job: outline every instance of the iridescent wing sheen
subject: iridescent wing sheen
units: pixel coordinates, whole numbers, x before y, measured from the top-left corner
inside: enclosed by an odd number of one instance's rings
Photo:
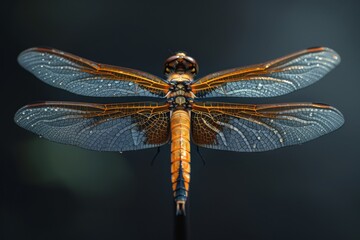
[[[313,139],[333,131],[338,128],[344,123],[344,119],[341,113],[336,109],[327,105],[312,103],[302,103],[263,105],[248,105],[220,103],[193,103],[191,129],[193,142],[199,146],[221,150],[244,152],[254,152],[265,151],[291,145],[299,144]]]
[[[155,103],[138,103],[104,104],[78,103],[70,102],[44,102],[44,103],[28,105],[18,110],[15,116],[15,120],[18,125],[26,129],[42,136],[50,140],[61,143],[74,145],[89,149],[101,151],[122,151],[135,150],[156,147],[164,144],[169,141],[169,108],[167,104],[160,105]]]
[[[168,91],[169,86],[165,81],[157,77],[147,73],[132,69],[95,63],[91,61],[59,50],[47,48],[31,48],[21,53],[18,58],[19,64],[32,73],[41,80],[53,86],[81,95],[101,97],[141,96],[160,97],[164,97]]]
[[[240,68],[231,69],[211,74],[204,77],[193,83],[192,90],[197,97],[270,97],[277,96],[289,93],[307,86],[315,82],[321,78],[337,65],[340,63],[340,56],[332,49],[321,47],[311,48],[277,59],[261,64]]]

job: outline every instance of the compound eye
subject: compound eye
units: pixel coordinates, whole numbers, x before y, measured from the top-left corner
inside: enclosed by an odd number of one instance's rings
[[[191,70],[192,73],[195,73],[196,71],[195,67],[194,69],[193,67]]]
[[[170,69],[167,67],[166,66],[165,71],[166,73],[170,73]]]

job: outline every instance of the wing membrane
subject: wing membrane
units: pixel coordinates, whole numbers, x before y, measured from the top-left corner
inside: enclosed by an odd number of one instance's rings
[[[96,63],[86,59],[54,49],[46,48],[31,48],[21,53],[18,58],[19,64],[32,73],[41,80],[53,86],[81,95],[101,97],[141,96],[162,97],[167,93],[168,84],[161,79],[157,77],[147,73],[132,69],[101,64]]]
[[[89,149],[101,151],[122,151],[135,150],[160,146],[168,142],[169,138],[169,112],[167,104],[161,105],[154,103],[137,103],[115,104],[99,104],[64,102],[46,102],[38,104],[28,105],[20,109],[15,116],[15,120],[19,126],[38,134],[48,139],[56,142],[74,145]]]
[[[192,85],[192,91],[199,97],[271,97],[286,94],[309,85],[315,82],[321,78],[337,65],[340,63],[340,57],[336,52],[328,48],[320,47],[315,48],[311,48],[277,59],[261,64],[240,68],[231,69],[211,74],[200,79]]]
[[[282,104],[266,105],[248,105],[217,103],[198,103],[193,105],[192,115],[192,139],[194,143],[200,146],[214,149],[243,152],[254,152],[265,151],[291,145],[299,144],[310,140],[333,131],[341,126],[344,121],[342,114],[336,109],[328,105],[309,103]]]

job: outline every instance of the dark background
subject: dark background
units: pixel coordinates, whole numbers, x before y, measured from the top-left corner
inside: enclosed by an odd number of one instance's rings
[[[237,153],[202,149],[202,153],[207,162],[205,168],[193,147],[190,210],[190,238],[198,239],[360,239],[360,182],[359,139],[360,133],[359,92],[360,14],[359,1],[202,1],[92,1],[73,1],[17,0],[2,6],[1,25],[1,104],[1,180],[0,239],[171,239],[173,228],[173,203],[170,181],[169,146],[164,146],[154,166],[149,166],[156,149],[123,153],[100,153],[49,142],[22,129],[13,122],[13,116],[17,109],[28,103],[46,100],[60,100],[96,102],[123,101],[128,99],[104,99],[78,96],[46,85],[17,65],[16,57],[24,49],[35,46],[51,46],[99,62],[140,69],[162,77],[162,63],[173,51],[184,50],[196,59],[201,67],[199,77],[214,71],[261,62],[312,46],[325,46],[335,49],[342,58],[342,63],[321,81],[309,87],[285,96],[267,99],[236,99],[242,103],[268,103],[310,101],[327,103],[341,110],[346,120],[345,125],[337,131],[305,144],[261,153]]]

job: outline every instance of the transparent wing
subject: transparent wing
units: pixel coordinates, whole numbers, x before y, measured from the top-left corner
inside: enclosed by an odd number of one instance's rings
[[[19,64],[32,73],[41,80],[50,85],[81,95],[101,97],[141,96],[162,97],[167,93],[168,85],[166,82],[159,78],[150,74],[136,70],[96,63],[77,56],[54,49],[46,48],[31,48],[21,53],[18,58]]]
[[[278,104],[270,105],[248,105],[217,103],[198,103],[193,105],[191,126],[192,128],[192,141],[199,146],[221,150],[244,152],[254,152],[265,151],[287,146],[303,143],[333,131],[338,128],[344,123],[344,119],[341,113],[336,109],[330,106],[321,104],[309,103]]]
[[[336,52],[328,48],[320,47],[315,48],[311,48],[274,60],[261,64],[246,67],[227,70],[211,74],[204,77],[195,82],[192,86],[192,90],[197,97],[269,97],[277,96],[289,93],[307,86],[315,82],[321,78],[337,65],[340,63],[340,57]]]
[[[45,102],[38,104],[28,105],[18,110],[15,116],[15,120],[18,125],[26,129],[42,136],[50,140],[61,143],[73,145],[89,149],[101,151],[122,151],[135,150],[160,146],[168,142],[169,138],[169,114],[168,105],[159,105],[155,103],[100,104],[64,102]]]

